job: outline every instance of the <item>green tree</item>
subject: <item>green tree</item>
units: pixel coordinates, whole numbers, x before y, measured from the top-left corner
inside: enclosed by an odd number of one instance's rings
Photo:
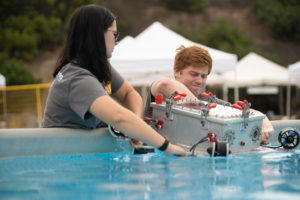
[[[2,53],[1,55],[0,53],[0,73],[5,76],[6,80],[6,85],[15,85],[30,84],[39,83],[42,81],[41,80],[34,77],[31,71],[30,71],[26,68],[25,67],[23,62],[19,60],[13,59],[9,59],[8,56]]]
[[[117,30],[121,33],[121,37],[122,37],[129,34],[128,30],[129,25],[128,21],[121,19],[117,19]]]
[[[265,25],[269,27],[277,38],[286,41],[288,40],[293,41],[300,41],[300,1],[296,0],[265,0],[263,1],[257,1],[254,5],[254,10],[258,17],[264,21]]]
[[[237,54],[240,59],[242,57],[254,50],[253,46],[252,41],[247,35],[247,34],[240,29],[229,21],[224,19],[220,19],[213,21],[209,24],[201,29],[195,34],[191,38],[196,42],[198,42],[214,48],[233,53]]]
[[[203,12],[209,5],[209,1],[207,0],[160,0],[161,3],[165,5],[168,9],[180,11],[185,11],[194,13],[197,12]]]
[[[1,43],[1,50],[13,57],[21,60],[28,61],[35,57],[38,51],[39,47],[48,43],[53,43],[58,41],[58,33],[61,23],[60,19],[53,17],[46,19],[46,17],[42,15],[33,16],[23,15],[18,16],[10,16],[5,20],[3,24],[4,28],[0,33],[1,37],[0,41]]]
[[[96,0],[26,0],[0,0],[0,52],[1,56],[0,63],[0,70],[6,77],[8,85],[15,84],[27,84],[39,82],[40,80],[34,78],[31,72],[24,67],[24,63],[33,59],[38,53],[40,49],[46,46],[56,44],[62,40],[69,19],[75,9],[85,4],[96,3]]]
[[[187,31],[187,27],[182,26],[180,27],[175,26],[171,26],[171,29],[189,39],[196,42],[218,49],[228,52],[233,53],[237,55],[239,59],[246,55],[250,52],[254,52],[263,56],[279,64],[283,64],[280,59],[277,55],[266,55],[262,53],[259,49],[254,48],[252,41],[245,32],[240,29],[227,20],[219,19],[220,20],[215,20],[209,24],[200,29],[195,33],[191,33]]]

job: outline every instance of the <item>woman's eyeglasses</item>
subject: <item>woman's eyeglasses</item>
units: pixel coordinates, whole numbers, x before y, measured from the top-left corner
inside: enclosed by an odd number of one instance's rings
[[[120,34],[120,32],[112,30],[107,29],[109,30],[107,31],[110,31],[114,34],[115,42],[117,42],[119,38]]]

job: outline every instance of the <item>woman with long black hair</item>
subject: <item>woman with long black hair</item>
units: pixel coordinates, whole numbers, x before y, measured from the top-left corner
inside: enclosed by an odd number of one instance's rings
[[[110,64],[108,60],[111,56],[119,35],[117,31],[116,21],[114,16],[108,9],[95,5],[85,5],[76,10],[71,20],[62,52],[53,75],[55,78],[49,91],[43,119],[41,127],[60,127],[90,129],[101,127],[104,123],[109,124],[122,132],[132,138],[141,141],[158,148],[168,154],[173,154],[186,155],[186,152],[180,147],[172,144],[149,126],[141,119],[143,110],[143,103],[140,96],[120,75]]]

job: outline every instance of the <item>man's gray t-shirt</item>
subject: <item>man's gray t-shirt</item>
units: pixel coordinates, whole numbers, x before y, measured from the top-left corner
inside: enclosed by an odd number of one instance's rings
[[[153,110],[150,105],[153,102],[155,102],[155,98],[152,94],[151,91],[152,83],[148,91],[146,101],[144,108],[144,117],[150,117],[151,119],[152,115],[152,110]],[[232,104],[223,100],[219,99],[216,99],[216,103],[221,105],[228,106],[232,106]],[[200,94],[198,97],[199,101],[200,100],[206,101],[205,97],[204,99]],[[164,96],[163,99],[168,98]]]
[[[99,82],[95,75],[94,75],[89,71],[74,64],[69,63],[60,70],[50,88],[45,108],[44,116],[40,127],[59,127],[76,128],[91,129],[99,127],[104,123],[101,120],[97,118],[89,112],[89,108],[94,100],[101,96],[113,94],[120,88],[124,81],[124,80],[116,70],[111,66],[111,70],[112,77],[111,84],[105,85]]]

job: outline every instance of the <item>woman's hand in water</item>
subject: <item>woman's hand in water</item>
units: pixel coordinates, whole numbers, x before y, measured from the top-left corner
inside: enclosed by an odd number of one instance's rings
[[[166,155],[172,155],[183,156],[187,156],[188,154],[189,153],[185,151],[182,147],[169,143],[168,147],[164,153]]]
[[[143,142],[133,139],[130,139],[130,145],[134,148],[136,148],[143,145]]]

